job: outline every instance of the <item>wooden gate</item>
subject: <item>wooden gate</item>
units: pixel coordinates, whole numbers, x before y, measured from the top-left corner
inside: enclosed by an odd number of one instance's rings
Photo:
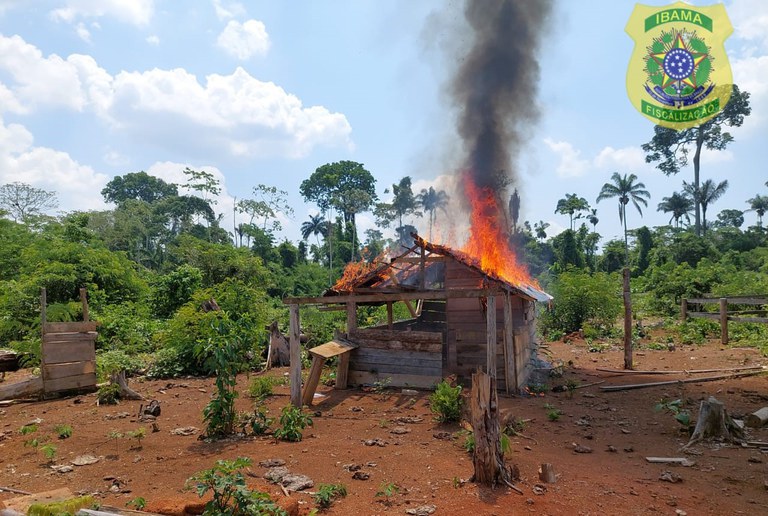
[[[46,292],[43,288],[41,294],[42,352],[41,374],[44,394],[73,390],[96,390],[96,368],[95,345],[97,322],[89,320],[88,307],[85,288],[80,290],[83,315],[83,322],[46,322]]]

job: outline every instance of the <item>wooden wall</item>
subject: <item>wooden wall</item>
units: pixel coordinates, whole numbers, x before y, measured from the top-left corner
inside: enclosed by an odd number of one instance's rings
[[[41,366],[44,392],[49,393],[83,389],[96,389],[95,354],[96,322],[69,322],[67,323],[45,323],[43,329],[42,352],[42,362]]]
[[[453,298],[447,300],[446,311],[446,334],[444,374],[455,374],[464,379],[470,378],[472,373],[479,367],[484,370],[486,366],[486,345],[487,333],[486,310],[482,300],[475,298]],[[515,391],[525,386],[531,369],[531,359],[535,335],[534,308],[533,303],[518,296],[512,296],[512,306],[513,332],[513,350],[507,362],[515,374],[509,374],[515,384],[509,386],[509,391]],[[478,288],[482,286],[483,276],[455,261],[447,261],[446,266],[446,288]],[[497,296],[496,301],[497,344],[496,371],[497,387],[503,390],[507,389],[505,378],[504,324],[504,296]]]
[[[430,388],[442,379],[442,360],[443,338],[442,333],[417,331],[392,331],[380,329],[358,329],[349,333],[347,338],[360,347],[350,352],[348,383],[352,385],[368,384],[389,379],[391,386]]]

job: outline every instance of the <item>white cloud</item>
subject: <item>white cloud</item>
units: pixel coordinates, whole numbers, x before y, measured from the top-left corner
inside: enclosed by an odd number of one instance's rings
[[[732,24],[734,28],[734,33],[731,37],[737,37],[760,46],[759,51],[765,52],[768,51],[768,19],[768,4],[763,0],[739,0],[733,2],[727,6],[727,11]]]
[[[160,43],[160,38],[156,35],[150,35],[144,40],[149,44],[154,46],[158,46]]]
[[[67,153],[44,147],[33,146],[33,137],[27,129],[18,124],[6,125],[0,118],[0,185],[17,181],[50,191],[56,191],[60,209],[65,211],[76,210],[101,209],[104,205],[100,192],[108,180],[106,175],[95,172],[91,167],[80,164],[71,158]]]
[[[111,166],[118,167],[125,167],[130,163],[130,159],[126,156],[117,151],[112,149],[108,149],[105,153],[102,159],[106,163]]]
[[[251,19],[243,23],[233,20],[229,21],[217,40],[217,45],[230,55],[240,60],[247,60],[255,55],[262,56],[266,54],[270,46],[270,41],[264,23],[260,21]]]
[[[76,27],[76,32],[79,37],[84,41],[91,44],[91,35],[89,30],[85,26],[84,22],[79,22]]]
[[[735,83],[739,85],[740,89],[750,93],[750,105],[752,109],[751,115],[745,119],[743,128],[748,131],[753,131],[758,128],[765,126],[766,122],[765,110],[768,109],[768,55],[763,55],[731,60],[731,64]]]
[[[222,21],[245,15],[246,11],[242,4],[235,2],[230,2],[225,5],[221,0],[213,0],[213,5],[218,19]]]
[[[17,112],[47,107],[62,107],[77,111],[92,111],[116,130],[153,144],[176,149],[195,149],[210,154],[223,152],[233,156],[255,157],[274,156],[296,158],[305,156],[318,146],[351,148],[351,128],[344,114],[331,112],[323,106],[303,106],[301,100],[272,82],[259,81],[239,66],[231,75],[211,74],[201,83],[196,76],[183,69],[163,70],[157,68],[142,72],[120,72],[113,77],[89,55],[72,54],[65,60],[55,54],[44,58],[38,49],[17,36],[7,37],[0,35],[0,72],[7,72],[11,80],[4,86],[0,82],[0,99],[8,99],[7,110]]]
[[[559,177],[569,178],[572,177],[581,177],[589,170],[590,162],[581,157],[581,151],[574,148],[571,143],[563,141],[555,141],[549,138],[545,138],[544,143],[560,158],[556,171]]]
[[[634,172],[647,166],[645,160],[645,155],[640,147],[627,147],[619,149],[615,149],[609,146],[602,149],[598,154],[593,161],[595,166],[600,169],[607,170],[625,170]]]
[[[65,0],[64,6],[53,10],[50,14],[54,20],[70,23],[82,18],[98,18],[106,16],[114,18],[122,22],[138,26],[146,26],[153,16],[155,0]]]

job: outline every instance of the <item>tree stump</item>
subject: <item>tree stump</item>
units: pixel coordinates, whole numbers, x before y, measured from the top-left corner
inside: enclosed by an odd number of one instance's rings
[[[120,389],[120,399],[143,400],[143,396],[129,387],[127,382],[125,370],[110,374],[110,383],[118,385]]]
[[[554,469],[553,465],[550,463],[542,463],[539,470],[539,477],[540,481],[547,483],[556,483],[557,479]]]
[[[724,441],[734,443],[740,443],[744,441],[744,431],[733,420],[727,413],[722,403],[713,397],[709,397],[708,400],[701,402],[699,414],[696,426],[690,439],[683,449],[687,449],[694,444],[708,438],[714,438]]]
[[[274,321],[265,328],[270,332],[270,338],[266,365],[265,370],[269,369],[273,366],[286,366],[290,364],[290,353],[289,340],[279,330],[277,321]]]
[[[491,376],[479,371],[472,375],[472,384],[470,405],[471,411],[471,422],[474,434],[475,446],[473,457],[474,473],[472,480],[481,484],[492,486],[503,483],[512,487],[510,470],[505,466],[500,441],[500,428],[498,414],[498,403],[496,390],[492,388]]]

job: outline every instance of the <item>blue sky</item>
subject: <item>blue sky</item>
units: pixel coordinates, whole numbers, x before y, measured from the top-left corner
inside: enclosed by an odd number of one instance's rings
[[[57,192],[62,210],[106,208],[99,192],[112,177],[142,170],[174,182],[184,182],[183,167],[213,172],[225,188],[215,209],[225,215],[223,226],[230,229],[233,198],[252,197],[252,188],[261,183],[287,190],[295,212],[278,237],[298,241],[300,224],[317,208],[305,205],[297,189],[320,164],[342,160],[360,161],[377,177],[379,194],[406,174],[413,178],[415,192],[430,185],[451,190],[456,169],[455,113],[443,93],[456,61],[446,49],[462,49],[467,43],[450,28],[461,25],[460,2],[391,0],[231,2],[227,0],[0,0],[0,184],[19,181]],[[640,145],[652,137],[653,125],[634,110],[626,95],[625,76],[633,41],[623,32],[635,2],[610,0],[556,1],[540,50],[541,80],[530,96],[541,104],[541,118],[513,166],[518,172],[524,219],[550,222],[550,235],[568,225],[567,217],[554,214],[555,204],[567,193],[578,193],[598,209],[598,230],[606,240],[621,234],[615,201],[594,202],[601,187],[614,171],[636,173],[653,195],[642,219],[630,210],[629,227],[664,224],[669,219],[654,208],[693,175],[691,167],[670,178],[644,162]],[[768,129],[768,1],[735,0],[724,3],[735,30],[726,44],[736,83],[752,94],[753,115],[734,134],[736,141],[724,152],[703,156],[702,179],[730,180],[729,193],[709,209],[711,219],[723,208],[747,209],[746,200],[757,193],[768,194],[764,148]],[[360,232],[376,225],[369,213],[358,216]],[[451,217],[458,226],[467,218],[450,209]],[[755,223],[755,214],[746,214],[747,224]]]

